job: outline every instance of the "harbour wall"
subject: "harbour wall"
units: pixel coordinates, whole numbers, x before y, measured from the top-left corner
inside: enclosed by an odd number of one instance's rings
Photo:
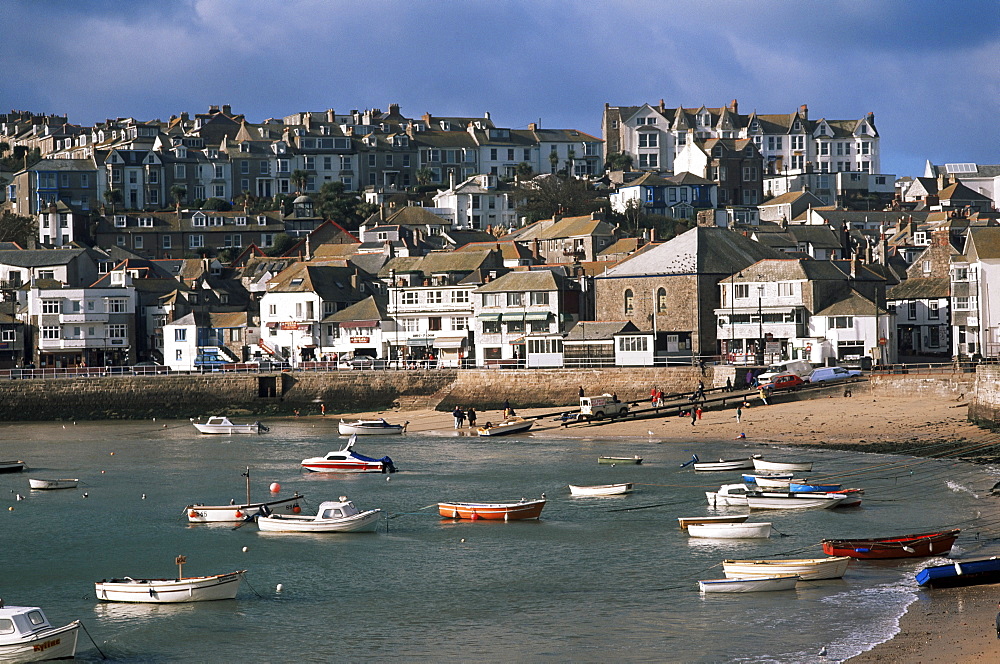
[[[977,368],[977,379],[974,392],[969,402],[969,420],[981,426],[996,429],[1000,428],[1000,367],[993,365],[984,365]]]
[[[578,403],[579,388],[589,395],[615,392],[622,401],[648,400],[650,388],[656,386],[666,394],[692,392],[702,380],[707,389],[726,386],[727,378],[736,386],[738,369],[724,366],[708,367],[704,376],[697,367],[631,368],[524,370],[472,370],[293,372],[266,374],[235,374],[116,376],[0,381],[0,420],[78,420],[206,417],[214,414],[245,415],[259,417],[317,414],[323,406],[327,412],[369,412],[391,409],[435,408],[446,411],[458,406],[489,410],[500,409],[507,400],[514,408],[537,407],[564,408]],[[1000,420],[1000,374],[996,368],[981,368],[979,381],[975,374],[893,375],[871,376],[867,383],[854,383],[854,393],[894,396],[928,396],[954,400],[971,399],[969,411],[988,423]],[[811,391],[795,393],[798,398],[811,398]]]

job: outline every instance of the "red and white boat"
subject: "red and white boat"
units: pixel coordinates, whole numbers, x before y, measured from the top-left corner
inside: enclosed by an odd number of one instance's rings
[[[863,539],[822,540],[822,549],[828,556],[846,556],[862,559],[886,559],[937,556],[947,555],[960,533],[959,528],[939,532],[921,533],[890,537]]]
[[[330,452],[325,456],[304,459],[301,463],[302,467],[312,472],[388,473],[397,472],[391,459],[387,456],[377,459],[365,456],[354,452],[352,448],[356,441],[356,434],[353,434],[342,449]]]
[[[439,514],[444,518],[475,520],[501,520],[505,521],[514,520],[538,519],[546,502],[543,494],[542,498],[534,500],[522,500],[517,502],[491,503],[445,502],[438,503]]]

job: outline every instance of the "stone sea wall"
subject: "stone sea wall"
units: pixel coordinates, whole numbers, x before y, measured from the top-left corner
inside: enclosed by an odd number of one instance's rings
[[[971,397],[969,405],[969,420],[981,426],[988,427],[994,429],[1000,428],[1000,367],[993,365],[981,365],[977,370],[977,378],[974,393]]]

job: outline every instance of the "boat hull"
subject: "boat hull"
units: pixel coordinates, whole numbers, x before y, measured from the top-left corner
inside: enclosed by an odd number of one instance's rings
[[[12,473],[21,472],[26,469],[26,464],[22,461],[4,461],[0,463],[0,473]]]
[[[79,479],[51,479],[29,478],[29,485],[32,490],[49,490],[72,489],[77,487]]]
[[[922,533],[886,538],[835,540],[825,540],[821,542],[824,553],[835,556],[846,556],[862,559],[887,559],[936,556],[946,555],[958,537],[960,529],[931,533]]]
[[[846,500],[846,496],[833,496],[829,494],[819,494],[813,495],[802,493],[771,493],[748,493],[746,503],[751,510],[777,510],[800,509],[827,509],[835,507]]]
[[[347,517],[331,519],[320,519],[295,515],[287,516],[274,515],[266,517],[261,516],[256,519],[260,531],[271,532],[324,533],[347,533],[374,532],[378,525],[381,513],[381,509],[374,509]]]
[[[731,485],[723,485],[718,492],[706,492],[706,496],[709,506],[713,507],[726,506],[743,506],[747,505],[747,496],[748,488],[742,484],[735,484]]]
[[[30,638],[12,643],[0,643],[0,662],[31,662],[73,658],[76,652],[80,625],[80,621],[75,621],[62,627],[49,629],[36,633]]]
[[[753,481],[759,489],[770,489],[787,491],[790,484],[791,478],[775,477],[758,477]]]
[[[380,461],[365,461],[349,459],[341,460],[328,460],[319,456],[318,458],[302,460],[301,466],[306,470],[313,472],[340,473],[389,473],[387,464]]]
[[[992,557],[987,559],[958,561],[945,565],[928,567],[915,574],[918,585],[935,588],[955,587],[1000,582],[1000,558]]]
[[[633,485],[630,483],[621,484],[588,486],[568,485],[572,496],[606,496],[626,494],[632,491]]]
[[[206,423],[192,422],[193,426],[202,434],[214,434],[218,435],[239,434],[253,434],[260,433],[268,429],[259,422],[241,424],[229,422],[227,418],[222,421],[211,422],[218,419],[213,417]]]
[[[851,559],[845,556],[838,557],[811,559],[759,560],[723,560],[723,569],[727,578],[742,578],[791,574],[799,576],[801,580],[821,580],[843,578]]]
[[[641,465],[643,459],[637,456],[631,457],[603,457],[603,456],[598,459],[598,464],[627,465]]]
[[[482,437],[491,437],[522,433],[526,432],[532,428],[535,420],[520,420],[516,421],[508,421],[487,427],[481,427],[477,429],[478,435]]]
[[[506,521],[515,520],[538,519],[545,504],[546,500],[536,500],[514,503],[438,503],[440,517],[446,518],[474,520],[501,520]]]
[[[238,591],[246,570],[218,575],[180,579],[122,580],[104,581],[95,583],[95,592],[98,600],[112,602],[139,603],[177,603],[234,599]]]
[[[722,539],[762,539],[771,537],[772,525],[769,521],[761,523],[726,523],[692,524],[687,527],[688,534],[692,537]]]
[[[741,476],[744,482],[757,484],[759,479],[763,479],[766,481],[772,481],[784,480],[785,484],[786,484],[795,476],[791,473],[765,472],[763,473],[746,473]]]
[[[382,421],[374,420],[376,421],[360,421],[351,423],[340,421],[338,428],[340,435],[401,435],[404,431],[406,425],[394,425],[386,423]]]
[[[795,482],[793,481],[788,484],[788,490],[791,492],[832,492],[842,490],[842,484],[810,484]]]
[[[266,505],[273,513],[295,514],[300,511],[299,501],[304,497],[300,494],[296,494],[289,498],[272,501],[235,505],[211,506],[195,504],[185,507],[185,512],[190,523],[233,522],[243,521],[248,517],[258,513],[261,507]]]
[[[699,581],[699,590],[704,593],[731,593],[793,590],[799,579],[798,575],[775,575],[777,576],[742,579],[729,579],[703,580]]]
[[[798,472],[808,472],[812,470],[813,462],[778,462],[768,461],[758,458],[754,458],[754,470],[763,471]]]
[[[678,517],[679,528],[684,529],[693,524],[731,523],[740,523],[744,522],[749,518],[749,514],[742,514],[738,515],[717,516],[697,517]]]
[[[697,462],[693,464],[694,470],[703,472],[708,471],[724,471],[749,469],[754,468],[753,457],[743,459],[720,460],[715,462]]]

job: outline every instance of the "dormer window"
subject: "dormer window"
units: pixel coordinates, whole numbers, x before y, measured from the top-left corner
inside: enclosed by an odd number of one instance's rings
[[[235,217],[235,222],[237,226],[246,226],[247,224],[247,217],[245,216],[239,216]]]
[[[139,220],[139,227],[153,227],[153,217],[141,217]]]
[[[259,215],[257,218],[258,225],[262,226],[267,225],[268,221],[267,217],[263,215]]]
[[[214,216],[209,218],[209,226],[222,226],[224,221],[223,217],[218,216]]]
[[[712,153],[714,158],[721,158],[723,155],[723,147],[721,146],[715,146]]]
[[[192,225],[198,227],[202,227],[206,225],[206,216],[200,213],[196,213],[192,218]]]
[[[249,142],[244,142],[239,144],[239,151],[242,153],[249,153],[251,148]]]
[[[115,215],[114,219],[114,223],[115,227],[126,227],[126,215]]]
[[[299,278],[295,278],[290,281],[290,285],[295,286],[299,286],[303,285],[304,279],[300,277]]]

